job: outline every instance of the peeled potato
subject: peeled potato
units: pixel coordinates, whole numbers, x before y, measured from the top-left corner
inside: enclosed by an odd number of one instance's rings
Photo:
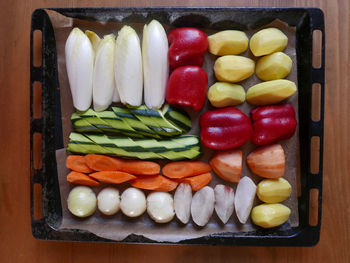
[[[253,223],[264,228],[270,228],[278,226],[286,222],[290,216],[291,210],[287,207],[281,204],[277,203],[278,204],[262,204],[257,206],[253,208],[251,215],[251,216]]]
[[[246,57],[233,55],[223,56],[218,58],[215,62],[214,67],[214,72],[216,77],[219,81],[228,82],[233,82],[231,83],[239,82],[250,77],[254,73],[255,63],[253,60]]]
[[[297,89],[295,83],[291,81],[283,79],[273,80],[260,83],[253,86],[249,88],[246,94],[246,101],[250,104],[259,106],[263,105],[274,104],[278,103],[291,96],[295,93]]]
[[[209,46],[208,47],[209,52],[215,55],[221,56],[226,55],[236,55],[241,53],[247,50],[248,46],[248,37],[244,32],[236,30],[225,30],[209,36],[208,39]]]
[[[292,66],[292,61],[290,57],[282,52],[275,52],[275,53],[263,57],[259,59],[256,65],[256,74],[261,80],[266,81],[280,79],[284,78],[290,73]]]
[[[288,37],[280,30],[276,28],[267,28],[259,31],[252,36],[250,40],[250,49],[255,56],[261,56],[271,54],[271,53],[284,50],[288,43]]]
[[[257,190],[257,195],[261,201],[265,202],[266,203],[276,203],[281,202],[288,198],[290,196],[291,192],[291,186],[288,181],[282,178],[277,178],[279,179],[265,179],[261,181],[258,185]]]
[[[214,107],[218,107],[218,108],[222,107],[233,106],[241,104],[245,101],[245,91],[243,87],[241,85],[224,82],[216,82],[216,83],[212,85],[209,89],[208,94],[208,98],[210,102]]]

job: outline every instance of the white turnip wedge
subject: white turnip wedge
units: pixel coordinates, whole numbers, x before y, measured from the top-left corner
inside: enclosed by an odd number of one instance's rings
[[[214,210],[215,198],[214,191],[211,187],[207,186],[205,186],[200,190],[195,193],[192,200],[191,209],[191,213],[193,221],[199,226],[205,226],[209,221],[212,215]]]
[[[174,195],[174,205],[176,216],[182,223],[186,224],[189,222],[191,210],[192,194],[192,190],[190,185],[185,183],[181,183],[177,188]]]
[[[234,202],[235,198],[234,191],[231,187],[223,185],[218,185],[214,188],[215,196],[215,209],[216,213],[220,219],[225,225],[231,216],[234,210]]]
[[[128,105],[133,106],[137,106],[141,105],[142,101],[143,89],[143,81],[142,60],[140,44],[140,41],[138,36],[134,29],[129,26],[125,26],[118,32],[118,36],[116,40],[115,61],[114,67],[115,73],[115,80],[121,102]]]
[[[240,181],[237,186],[235,198],[235,208],[237,216],[239,220],[242,224],[245,224],[250,214],[254,200],[256,192],[256,186],[252,180],[249,177],[245,176]]]
[[[76,109],[80,111],[85,111],[90,107],[92,99],[92,86],[94,62],[94,51],[91,43],[88,37],[78,28],[73,28],[67,40],[65,45],[65,49],[66,67],[71,91],[73,100],[73,104]]]
[[[156,20],[152,20],[149,24],[144,26],[143,32],[142,47],[143,68],[144,76],[144,97],[145,103],[148,108],[159,108],[164,104],[165,95],[169,72],[168,53],[168,41],[166,33],[162,25]]]
[[[95,111],[102,111],[108,108],[111,103],[115,88],[114,73],[114,67],[115,45],[115,36],[112,34],[103,37],[98,46],[96,52],[95,62],[94,66],[93,83],[93,106]]]

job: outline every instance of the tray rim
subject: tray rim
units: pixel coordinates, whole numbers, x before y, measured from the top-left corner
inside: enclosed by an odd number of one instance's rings
[[[315,174],[307,173],[308,175],[304,182],[308,186],[308,190],[315,188],[319,190],[318,209],[318,224],[315,226],[308,225],[301,227],[292,228],[290,235],[282,235],[281,231],[276,231],[276,235],[265,235],[261,236],[256,234],[260,234],[269,233],[265,230],[261,230],[245,233],[225,234],[221,233],[194,239],[189,239],[174,243],[168,242],[159,242],[148,239],[142,236],[130,235],[124,241],[119,242],[98,237],[91,233],[79,230],[56,230],[53,223],[54,219],[47,218],[44,213],[50,204],[44,202],[43,207],[43,218],[39,220],[34,219],[33,210],[33,190],[34,184],[41,184],[43,187],[43,195],[45,195],[47,190],[45,186],[54,184],[54,178],[47,179],[43,170],[35,170],[33,166],[33,134],[39,132],[49,132],[49,127],[45,127],[45,119],[33,119],[33,84],[36,80],[42,82],[42,89],[51,84],[58,87],[58,80],[57,76],[47,76],[45,71],[46,63],[52,61],[57,74],[57,56],[55,48],[49,52],[42,52],[43,56],[43,62],[41,67],[33,67],[33,31],[40,28],[43,34],[43,50],[49,51],[49,43],[46,43],[45,36],[53,31],[49,18],[44,9],[36,9],[32,15],[32,19],[30,39],[31,43],[30,56],[30,86],[31,90],[30,121],[30,142],[31,146],[30,157],[31,164],[30,187],[30,205],[31,213],[32,233],[35,238],[43,240],[84,241],[110,242],[117,243],[147,243],[170,244],[199,244],[222,245],[244,245],[267,246],[311,246],[316,245],[319,240],[321,223],[322,203],[322,180],[323,146],[324,106],[324,83],[325,47],[324,16],[322,10],[315,8],[275,7],[162,7],[129,7],[115,8],[108,7],[104,8],[51,8],[45,9],[66,13],[74,12],[81,13],[88,11],[92,13],[102,11],[121,11],[128,12],[137,10],[147,12],[174,10],[181,11],[181,10],[201,12],[209,10],[220,10],[245,11],[249,12],[254,11],[279,11],[283,12],[300,11],[306,12],[310,19],[310,23],[311,41],[313,30],[322,30],[322,66],[317,69],[313,68],[311,64],[309,80],[310,80],[310,88],[313,83],[321,83],[321,117],[319,121],[315,122],[310,119],[309,126],[309,132],[311,136],[318,136],[320,140],[319,173]],[[50,138],[49,142],[54,144],[58,149],[61,142],[56,138]],[[58,90],[49,92],[46,96],[54,96],[57,100],[57,94]],[[60,109],[55,108],[56,122],[60,117]],[[45,105],[43,99],[43,111],[53,106],[51,105]],[[312,42],[309,50],[312,55]],[[306,202],[307,206],[309,200],[304,196]],[[42,151],[44,159],[46,153]],[[52,206],[57,206],[57,203]]]

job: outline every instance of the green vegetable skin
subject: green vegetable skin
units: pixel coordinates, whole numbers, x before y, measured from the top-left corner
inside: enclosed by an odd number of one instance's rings
[[[84,133],[84,134],[73,132],[70,135],[70,140],[67,147],[67,151],[74,153],[85,154],[100,154],[113,155],[130,158],[147,159],[161,159],[176,160],[193,159],[197,157],[201,154],[200,147],[200,141],[198,137],[193,135],[184,135],[169,139],[159,140],[147,138],[143,139],[139,139],[127,137],[114,137],[101,134],[92,134]]]
[[[77,112],[72,114],[71,120],[75,131],[78,132],[113,133],[119,133],[131,137],[142,138],[149,137],[159,139],[162,137],[169,137],[176,136],[189,131],[191,128],[191,121],[187,113],[182,111],[173,109],[166,105],[160,110],[149,109],[144,105],[139,106],[139,107],[127,109],[125,108],[113,107],[111,111],[94,112],[94,110],[90,109],[84,112]]]

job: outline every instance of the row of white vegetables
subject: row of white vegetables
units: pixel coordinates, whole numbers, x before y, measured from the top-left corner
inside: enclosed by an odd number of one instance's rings
[[[86,217],[92,215],[97,208],[101,213],[108,215],[115,215],[120,209],[127,217],[137,217],[143,214],[147,210],[148,215],[157,223],[166,223],[170,221],[176,216],[182,223],[187,224],[191,216],[195,224],[199,226],[205,226],[209,221],[214,211],[225,225],[235,210],[238,218],[242,224],[246,223],[253,205],[256,192],[256,186],[252,180],[248,177],[243,177],[238,184],[235,194],[231,187],[223,185],[216,185],[214,189],[207,186],[198,191],[193,196],[190,184],[181,183],[177,188],[175,192],[174,197],[170,194],[165,192],[152,192],[146,197],[144,193],[140,190],[132,187],[125,190],[119,196],[119,190],[110,186],[103,189],[98,193],[97,198],[92,189],[86,186],[77,186],[72,189],[68,197],[68,208],[73,215],[80,217]]]
[[[162,25],[158,21],[154,20],[144,26],[141,52],[140,40],[135,30],[129,26],[124,26],[118,33],[117,39],[113,34],[106,35],[101,39],[92,31],[83,32],[78,28],[74,28],[67,39],[65,49],[66,67],[73,99],[73,103],[75,108],[80,111],[84,111],[88,109],[93,101],[94,110],[99,111],[105,110],[113,102],[121,102],[128,105],[134,106],[138,106],[142,104],[143,95],[145,104],[150,108],[160,108],[164,102],[169,69],[168,64],[168,42],[166,33]]]

